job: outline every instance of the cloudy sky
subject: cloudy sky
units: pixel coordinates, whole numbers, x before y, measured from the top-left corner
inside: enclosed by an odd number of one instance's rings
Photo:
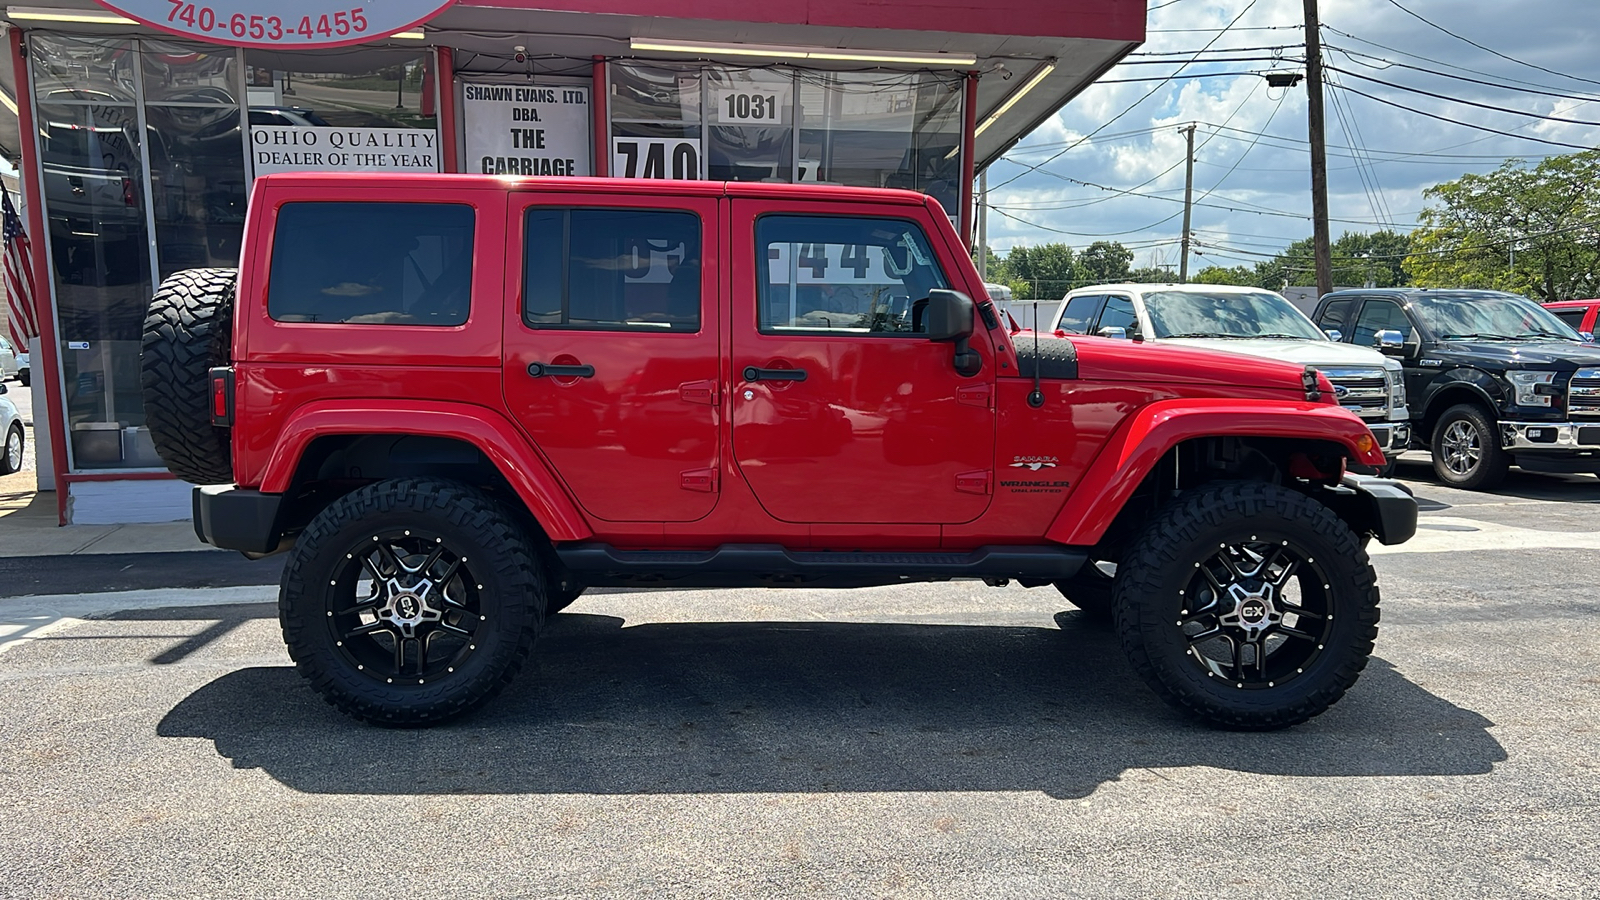
[[[1182,75],[1304,70],[1302,0],[1150,0],[1147,43],[990,169],[989,241],[996,249],[1058,241],[1080,248],[1098,239],[1118,240],[1136,251],[1135,266],[1177,262],[1184,181],[1182,126],[1197,122],[1193,229],[1202,255],[1191,260],[1191,273],[1208,265],[1252,264],[1311,232],[1305,89],[1271,89],[1260,75],[1224,75],[1159,82],[1109,83],[1171,74],[1209,44],[1210,51],[1180,71]],[[1561,144],[1600,147],[1600,127],[1551,121],[1466,103],[1600,123],[1600,3],[1595,0],[1321,0],[1325,63],[1335,70],[1326,97],[1331,232],[1411,229],[1425,204],[1422,189],[1469,172],[1487,173],[1512,156],[1532,161],[1575,149],[1476,130],[1422,114]],[[1203,62],[1206,57],[1258,57],[1250,60]],[[1439,31],[1440,27],[1482,45],[1483,49]],[[1441,100],[1392,85],[1443,95]],[[1353,91],[1390,101],[1388,106]]]

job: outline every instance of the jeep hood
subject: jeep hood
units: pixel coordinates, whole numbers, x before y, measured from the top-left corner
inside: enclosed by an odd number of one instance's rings
[[[1302,367],[1309,365],[1319,368],[1359,366],[1378,368],[1385,368],[1385,357],[1375,349],[1325,340],[1296,340],[1251,338],[1239,339],[1184,339],[1163,339],[1159,343],[1169,346],[1179,346],[1239,354],[1294,363]]]
[[[1173,342],[1120,340],[1075,334],[1058,340],[1070,340],[1076,347],[1078,377],[1086,380],[1205,385],[1279,389],[1303,396],[1302,377],[1306,364],[1228,353],[1197,347],[1176,346]],[[1030,335],[1025,332],[1012,337],[1019,349],[1030,341]]]
[[[1510,341],[1453,340],[1439,342],[1428,352],[1423,354],[1424,358],[1444,360],[1448,365],[1512,368],[1532,367],[1562,370],[1581,367],[1600,366],[1600,347],[1566,341]]]

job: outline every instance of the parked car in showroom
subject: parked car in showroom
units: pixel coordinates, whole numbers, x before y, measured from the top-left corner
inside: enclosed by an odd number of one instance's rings
[[[1521,295],[1485,290],[1395,289],[1348,290],[1324,295],[1314,315],[1318,325],[1361,347],[1375,346],[1403,363],[1416,441],[1431,451],[1435,473],[1447,484],[1471,490],[1488,490],[1500,483],[1513,463],[1527,470],[1562,473],[1600,473],[1600,351],[1549,310]]]
[[[1062,301],[1048,330],[1065,334],[1081,334],[1226,351],[1311,366],[1330,378],[1338,403],[1360,416],[1368,426],[1387,460],[1380,474],[1393,471],[1395,457],[1409,445],[1411,428],[1401,365],[1373,349],[1350,346],[1320,331],[1306,315],[1278,293],[1254,287],[1172,283],[1096,285],[1072,290]]]

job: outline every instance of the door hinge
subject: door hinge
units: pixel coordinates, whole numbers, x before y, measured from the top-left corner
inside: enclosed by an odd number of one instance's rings
[[[679,386],[680,397],[684,402],[716,406],[718,397],[717,382],[713,380],[704,380],[702,381],[685,382]]]
[[[992,480],[990,471],[976,471],[956,474],[956,490],[960,492],[985,495],[990,495]]]
[[[718,490],[717,470],[713,468],[703,468],[684,471],[680,473],[680,485],[682,489],[690,491],[714,493]]]
[[[983,408],[990,408],[991,402],[991,386],[987,384],[977,384],[957,387],[956,398],[959,404]]]

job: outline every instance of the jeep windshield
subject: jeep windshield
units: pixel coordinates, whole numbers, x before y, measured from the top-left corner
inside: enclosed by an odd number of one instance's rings
[[[1424,325],[1442,340],[1546,340],[1581,341],[1576,332],[1541,306],[1522,296],[1506,294],[1443,294],[1413,297],[1410,308]]]
[[[1319,341],[1328,339],[1306,317],[1281,296],[1266,292],[1239,292],[1180,290],[1162,290],[1144,294],[1143,299],[1155,338],[1228,338],[1243,339],[1266,338]]]

